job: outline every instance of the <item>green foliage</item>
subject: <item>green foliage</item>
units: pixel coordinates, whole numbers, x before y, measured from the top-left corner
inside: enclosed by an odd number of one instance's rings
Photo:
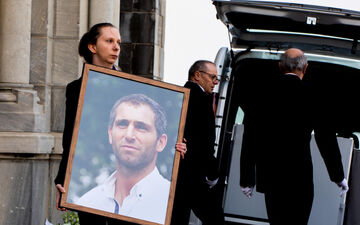
[[[72,212],[68,211],[70,212],[66,212],[62,215],[63,219],[63,223],[64,221],[63,225],[80,225],[78,214],[76,212]],[[61,225],[59,222],[57,225]]]

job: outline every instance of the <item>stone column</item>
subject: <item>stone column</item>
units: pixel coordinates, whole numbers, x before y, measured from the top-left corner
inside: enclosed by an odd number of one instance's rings
[[[121,50],[119,64],[122,70],[125,72],[153,79],[162,80],[163,76],[164,34],[163,30],[164,26],[165,10],[165,0],[148,0],[144,1],[134,0],[121,0],[120,28],[122,39]]]
[[[30,61],[30,48],[31,26],[31,6],[32,0],[1,0],[0,3],[0,82],[9,83],[18,83],[27,84],[29,83]]]
[[[120,0],[89,0],[88,5],[89,3],[89,11],[88,16],[89,28],[95,24],[100,23],[107,22],[111,23],[116,27],[120,29],[119,27],[120,21]]]
[[[105,22],[109,22],[113,24],[114,24],[117,28],[119,24],[120,10],[120,0],[90,0],[89,5],[90,12],[89,13],[89,27],[97,23]]]

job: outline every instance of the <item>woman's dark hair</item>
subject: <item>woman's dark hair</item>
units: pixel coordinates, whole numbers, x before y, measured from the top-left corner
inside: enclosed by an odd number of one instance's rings
[[[79,55],[83,57],[87,63],[92,63],[92,53],[88,48],[88,44],[96,44],[98,37],[100,36],[101,28],[106,27],[115,27],[113,24],[109,23],[100,23],[93,25],[88,32],[85,33],[80,40],[78,48],[78,51]]]

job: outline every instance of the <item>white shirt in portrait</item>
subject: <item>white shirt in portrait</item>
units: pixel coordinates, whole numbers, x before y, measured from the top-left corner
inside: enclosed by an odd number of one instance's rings
[[[170,186],[170,182],[161,175],[156,167],[155,167],[153,171],[133,186],[129,195],[123,201],[122,206],[114,199],[115,191],[116,171],[104,181],[104,183],[92,189],[83,195],[76,203],[83,206],[135,218],[149,221],[157,223],[164,224],[165,222]]]

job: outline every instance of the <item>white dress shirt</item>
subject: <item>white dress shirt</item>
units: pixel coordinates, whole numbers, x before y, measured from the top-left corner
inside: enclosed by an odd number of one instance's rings
[[[118,214],[135,218],[149,221],[161,224],[164,224],[166,215],[170,186],[170,182],[161,175],[156,167],[155,167],[153,171],[133,186],[128,196],[123,201],[121,206],[115,199],[115,192],[116,170],[111,176],[106,179],[104,183],[94,188],[83,195],[76,203],[77,204],[91,208]]]

